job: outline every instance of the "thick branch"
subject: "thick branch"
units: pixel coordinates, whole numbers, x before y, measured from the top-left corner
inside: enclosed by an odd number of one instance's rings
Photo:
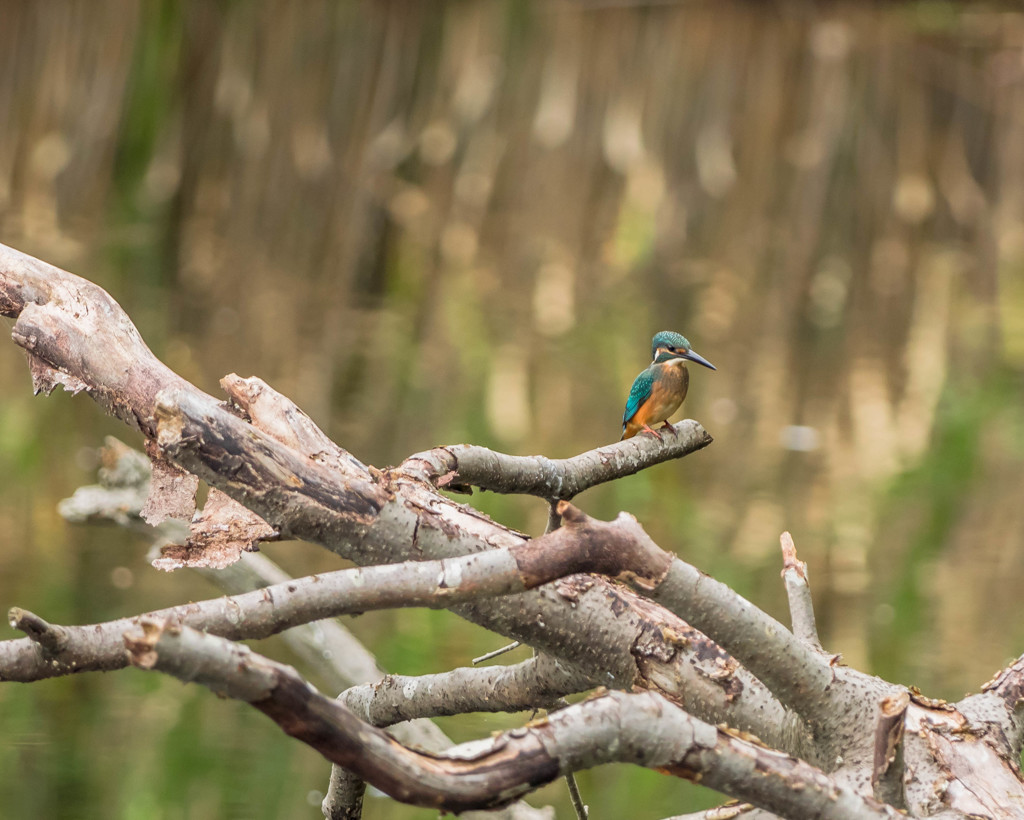
[[[484,447],[465,444],[441,447],[409,457],[400,468],[404,471],[424,479],[443,489],[458,490],[473,486],[500,493],[530,494],[547,499],[570,499],[593,486],[633,474],[653,465],[680,458],[707,446],[714,440],[697,421],[688,419],[674,425],[671,437],[666,433],[662,441],[650,436],[639,436],[592,450],[567,459],[552,459],[542,456],[517,456],[496,452]]]
[[[368,726],[337,701],[324,697],[300,680],[293,670],[256,655],[246,647],[196,631],[147,621],[124,636],[133,664],[206,685],[218,693],[249,702],[277,722],[282,729],[399,800],[454,812],[500,805],[564,773],[610,762],[632,762],[698,781],[791,818],[895,818],[897,813],[857,794],[806,763],[727,734],[688,715],[653,693],[632,694],[615,692],[569,707],[529,726],[452,749],[442,755],[424,755],[401,746],[381,730]]]
[[[476,511],[440,496],[432,485],[399,471],[381,474],[329,466],[257,429],[154,361],[133,327],[105,293],[87,282],[8,248],[0,254],[0,311],[18,318],[14,338],[25,346],[47,353],[50,365],[72,374],[77,389],[86,389],[112,411],[159,439],[164,455],[254,511],[281,534],[321,544],[362,565],[450,557],[519,542],[524,539]],[[605,684],[623,687],[651,686],[686,703],[696,714],[753,732],[767,741],[793,751],[802,737],[789,716],[764,688],[702,637],[700,654],[677,637],[691,631],[685,623],[600,579],[591,579],[500,599],[461,605],[453,610],[485,627],[555,654],[583,670],[600,670]],[[126,349],[116,357],[122,368],[112,374],[106,352],[115,347]],[[82,317],[105,311],[120,317],[112,322],[82,321]],[[44,307],[48,322],[36,321]],[[59,343],[38,341],[51,334]],[[162,398],[157,421],[157,392]]]
[[[164,388],[182,389],[215,405],[217,401],[174,373],[154,356],[125,312],[108,293],[95,284],[0,243],[0,315],[16,319],[11,338],[28,352],[36,392],[50,392],[59,384],[76,393],[83,390],[114,415],[154,439],[156,395]],[[334,444],[330,451],[347,457],[332,460],[336,467],[346,463],[351,472],[365,474],[361,464]],[[233,397],[240,402],[241,389]]]
[[[319,670],[332,692],[351,687],[357,688],[385,678],[373,657],[342,625],[333,620],[324,620],[286,630],[282,637],[311,668]],[[240,561],[219,571],[199,570],[229,592],[238,593],[275,584],[285,584],[293,579],[262,554],[248,554]],[[332,766],[329,788],[322,805],[324,816],[330,820],[353,820],[361,816],[361,800],[364,789],[363,781],[337,766]],[[403,744],[430,751],[439,751],[450,747],[454,744],[437,725],[426,719],[412,719],[391,727],[388,732]],[[521,801],[496,811],[463,814],[464,820],[553,820],[551,807],[537,809]]]
[[[447,716],[472,712],[513,712],[553,706],[564,696],[590,688],[590,682],[548,655],[541,654],[513,666],[463,667],[441,673],[414,677],[389,674],[377,683],[354,687],[341,694],[340,699],[361,719],[375,726],[384,727],[415,718]]]
[[[153,355],[124,311],[103,289],[92,283],[0,244],[0,315],[17,319],[12,334],[13,340],[28,352],[36,392],[50,392],[59,384],[76,393],[84,389],[112,414],[148,435],[154,432],[152,408],[155,395],[163,386],[188,384]],[[103,338],[103,345],[89,343],[92,338]]]
[[[662,583],[648,593],[650,597],[705,633],[732,654],[763,682],[782,703],[812,723],[819,723],[829,719],[832,702],[825,696],[833,678],[833,672],[828,659],[797,638],[784,626],[724,584],[706,575],[676,557]]]
[[[1019,758],[1024,744],[1024,655],[999,673],[990,681],[983,686],[981,693],[967,697],[959,705],[964,712],[975,715],[988,723],[999,726],[1005,738],[1008,751],[1012,757]]]
[[[505,548],[448,559],[356,568],[296,579],[235,596],[174,607],[138,617],[167,618],[235,640],[265,637],[311,621],[380,609],[416,606],[443,608],[463,601],[520,592],[574,572],[603,571],[612,575],[653,561],[650,575],[660,575],[666,560],[653,545],[641,544],[638,551],[627,530],[612,525],[596,526],[583,523]],[[0,642],[0,680],[33,680],[81,671],[118,668],[126,665],[120,649],[121,633],[139,618],[127,618],[101,624],[77,627],[50,627],[26,640]],[[12,622],[29,629],[46,622],[20,610],[12,610]],[[61,630],[61,643],[52,639],[55,629]]]
[[[463,553],[519,540],[473,509],[443,499],[421,481],[407,481],[400,472],[377,485],[353,479],[344,480],[214,406],[180,390],[171,395],[161,394],[158,402],[160,442],[174,460],[237,498],[282,532],[326,545],[361,563],[393,562],[403,550],[417,557]],[[488,628],[565,658],[582,668],[605,670],[607,684],[629,687],[637,681],[637,659],[652,656],[671,663],[671,671],[659,678],[659,686],[670,696],[684,691],[689,708],[794,748],[788,724],[784,713],[747,678],[745,700],[726,687],[720,666],[703,678],[700,660],[688,659],[685,645],[664,644],[686,629],[685,625],[666,627],[665,616],[647,608],[644,616],[653,620],[650,628],[636,629],[644,622],[630,610],[643,611],[644,606],[622,591],[607,588],[604,581],[591,579],[571,591],[568,587],[540,591],[539,598],[528,595],[456,607],[452,610]],[[645,652],[637,652],[636,641],[641,637],[653,645]],[[733,665],[731,681],[744,677]],[[584,616],[584,597],[590,611]]]
[[[295,450],[225,410],[222,405],[190,388],[174,388],[159,392],[154,401],[158,443],[166,456],[259,514],[268,523],[283,536],[314,541],[336,551],[373,523],[389,495],[365,476],[348,476]]]

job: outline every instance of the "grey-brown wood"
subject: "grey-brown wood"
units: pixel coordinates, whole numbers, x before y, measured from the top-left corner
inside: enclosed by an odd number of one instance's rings
[[[552,504],[590,486],[705,447],[710,440],[696,422],[681,422],[665,442],[636,438],[556,463],[538,456],[521,459],[466,446],[440,447],[384,472],[368,466],[325,437],[299,408],[256,379],[226,378],[227,404],[198,390],[157,361],[114,299],[93,284],[0,245],[0,314],[16,319],[11,338],[27,351],[36,389],[85,391],[116,416],[144,433],[163,481],[154,482],[151,516],[188,517],[193,483],[175,468],[205,481],[259,517],[251,525],[319,544],[366,568],[353,577],[378,579],[378,587],[348,597],[347,606],[376,594],[379,605],[438,604],[510,638],[521,640],[561,665],[573,687],[603,685],[637,694],[610,693],[558,713],[467,758],[465,749],[454,753],[455,764],[435,765],[430,796],[405,767],[387,768],[389,758],[420,766],[417,754],[315,693],[297,677],[210,634],[194,642],[182,607],[166,614],[174,620],[140,631],[135,618],[97,630],[52,625],[22,609],[10,617],[32,637],[0,644],[0,678],[35,680],[47,664],[59,673],[122,666],[105,642],[127,631],[134,662],[189,676],[217,656],[238,661],[233,668],[210,666],[202,682],[257,705],[289,732],[403,799],[456,809],[500,804],[566,771],[623,759],[694,778],[782,817],[893,817],[891,803],[904,802],[909,817],[1012,817],[1024,815],[1024,792],[1020,772],[1024,663],[1012,664],[981,692],[952,705],[914,695],[902,710],[901,687],[840,665],[816,645],[807,580],[793,554],[786,571],[791,574],[795,634],[725,586],[661,550],[629,516],[600,523],[561,503],[566,524],[533,541],[440,493],[440,489],[482,488],[539,495]],[[306,610],[295,600],[306,579],[252,610],[279,626],[337,611],[311,595]],[[902,737],[892,731],[878,703],[895,704]],[[467,676],[462,705],[473,701]],[[631,589],[594,572],[619,576]]]
[[[540,722],[428,756],[402,746],[381,730],[359,720],[344,704],[316,693],[290,668],[261,657],[246,647],[184,627],[146,620],[125,634],[125,644],[134,665],[204,684],[220,694],[249,702],[277,723],[286,733],[311,745],[328,758],[402,801],[453,812],[502,805],[563,774],[608,762],[630,762],[747,795],[766,808],[794,817],[817,817],[826,820],[874,820],[899,817],[896,811],[838,782],[809,764],[734,736],[685,714],[656,694],[609,692],[557,712]]]

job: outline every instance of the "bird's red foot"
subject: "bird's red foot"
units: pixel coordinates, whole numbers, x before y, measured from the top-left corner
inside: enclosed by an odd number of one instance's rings
[[[648,432],[655,436],[658,440],[663,442],[663,439],[660,433],[645,423],[642,428],[642,431]]]
[[[663,426],[657,429],[664,431],[664,430],[670,430],[674,436],[675,434],[675,429],[673,425],[667,420],[663,424]]]

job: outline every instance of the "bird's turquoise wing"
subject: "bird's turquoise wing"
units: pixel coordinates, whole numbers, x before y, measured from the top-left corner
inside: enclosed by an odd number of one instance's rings
[[[636,413],[643,404],[651,395],[653,383],[653,374],[649,368],[637,376],[633,383],[625,408],[622,422],[624,431],[627,423]]]

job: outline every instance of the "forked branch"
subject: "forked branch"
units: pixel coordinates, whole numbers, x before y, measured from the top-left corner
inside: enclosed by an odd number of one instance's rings
[[[401,801],[455,812],[501,805],[565,773],[609,762],[630,762],[654,768],[734,794],[784,816],[852,820],[898,817],[897,813],[837,782],[807,763],[737,738],[683,713],[656,694],[611,692],[565,709],[527,727],[454,748],[441,755],[425,755],[406,748],[383,732],[361,721],[341,703],[317,693],[289,668],[259,656],[244,646],[186,628],[146,620],[124,636],[133,664],[206,685],[221,694],[246,701],[278,723],[286,733],[312,746],[331,761],[351,771]]]
[[[30,351],[38,389],[49,389],[62,382],[72,390],[83,390],[159,444],[159,454],[205,480],[263,518],[274,532],[320,544],[361,565],[453,557],[509,545],[525,539],[476,511],[441,496],[433,485],[401,470],[379,473],[331,447],[294,405],[252,381],[230,380],[225,384],[234,401],[230,407],[203,393],[156,361],[122,310],[97,286],[10,248],[0,248],[0,312],[15,319],[14,340]],[[453,607],[453,611],[503,635],[557,655],[580,669],[600,669],[609,686],[654,686],[714,722],[727,722],[791,749],[790,716],[761,685],[701,635],[699,653],[676,637],[690,629],[666,612],[597,578],[553,590],[524,593],[511,602],[487,599]]]
[[[612,523],[595,521],[573,510],[573,523],[540,538],[489,551],[437,561],[416,561],[343,570],[284,582],[247,593],[178,606],[140,616],[87,626],[56,627],[23,610],[11,610],[11,624],[29,633],[29,639],[0,642],[0,680],[30,681],[82,671],[115,669],[127,665],[120,645],[123,632],[140,618],[166,618],[234,640],[262,638],[310,621],[373,610],[417,606],[445,608],[460,602],[521,592],[573,573],[628,574],[636,583],[651,584],[664,575],[671,558],[643,536],[635,520],[627,517]]]

